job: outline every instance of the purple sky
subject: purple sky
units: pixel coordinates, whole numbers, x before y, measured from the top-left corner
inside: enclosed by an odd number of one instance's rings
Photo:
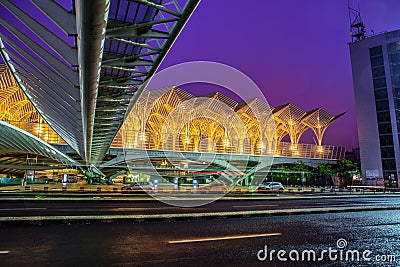
[[[348,44],[350,40],[347,0],[203,0],[189,21],[162,64],[159,70],[172,65],[189,61],[204,60],[219,62],[232,66],[249,76],[261,89],[270,105],[277,106],[291,102],[308,111],[317,107],[322,107],[335,115],[346,111],[347,114],[334,123],[325,133],[324,144],[343,145],[349,150],[358,146],[353,89]],[[400,0],[360,0],[361,15],[366,25],[368,34],[373,29],[375,33],[400,29]],[[219,89],[214,86],[202,84],[185,88],[195,88],[206,94]],[[308,131],[299,142],[313,143],[311,131]],[[350,0],[355,7],[357,0]],[[3,7],[0,12],[5,16]]]
[[[320,106],[334,114],[348,112],[327,130],[323,144],[344,145],[349,150],[358,146],[355,109],[348,44],[350,40],[347,0],[250,0],[246,1],[236,0],[203,0],[198,7],[163,63],[160,69],[179,63],[196,60],[208,60],[227,64],[238,69],[248,75],[261,88],[270,105],[275,106],[291,102],[308,111]],[[361,15],[366,25],[368,34],[373,29],[375,33],[400,29],[400,0],[360,0]],[[312,136],[309,131],[300,142],[313,143]],[[207,91],[208,86],[202,85],[201,89]]]

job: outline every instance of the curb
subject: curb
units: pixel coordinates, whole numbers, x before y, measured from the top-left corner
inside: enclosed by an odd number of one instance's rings
[[[0,201],[14,201],[12,202],[21,201],[129,201],[141,201],[150,202],[159,201],[158,199],[146,194],[122,196],[118,195],[118,196],[112,194],[108,195],[99,195],[95,194],[82,196],[83,195],[60,196],[41,194],[30,194],[29,196],[23,195],[19,197],[8,197],[0,194]],[[229,195],[218,198],[218,201],[231,201],[244,200],[248,201],[277,200],[293,200],[316,199],[329,199],[352,198],[391,198],[400,197],[400,194],[388,193],[384,193],[378,194],[372,193],[370,194],[365,194],[321,195],[272,195],[262,196],[264,195],[245,195],[235,196]],[[211,198],[214,199],[212,194],[204,194],[193,196],[182,194],[178,200],[207,200]],[[168,195],[163,195],[164,197],[168,197]]]
[[[71,223],[105,223],[128,222],[138,222],[188,220],[203,220],[216,219],[239,218],[265,217],[272,216],[297,215],[315,214],[334,213],[369,211],[400,210],[400,206],[386,206],[382,207],[372,206],[365,206],[361,207],[349,207],[298,209],[278,210],[263,210],[249,211],[227,212],[192,213],[174,214],[160,214],[138,215],[105,215],[83,216],[32,216],[10,217],[0,217],[0,224],[3,225],[30,224],[39,225],[49,223],[58,223],[62,224]]]

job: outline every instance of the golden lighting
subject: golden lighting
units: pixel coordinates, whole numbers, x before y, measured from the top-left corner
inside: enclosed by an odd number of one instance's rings
[[[27,98],[16,82],[10,70],[4,65],[0,65],[0,120],[4,121],[36,136],[49,143],[65,143],[51,128],[43,119],[38,112]]]
[[[237,102],[218,92],[201,97],[197,97],[175,86],[151,91],[144,91],[133,107],[131,112],[113,141],[112,146],[119,147],[167,150],[178,150],[200,152],[233,153],[248,154],[283,155],[291,151],[293,155],[300,155],[305,149],[298,146],[313,146],[306,150],[320,153],[332,150],[322,146],[322,140],[325,132],[329,125],[343,114],[335,116],[320,108],[307,112],[290,103],[275,108],[271,107],[265,102],[257,98],[241,102]],[[36,136],[49,143],[66,143],[44,120],[19,87],[9,69],[4,65],[0,65],[0,120],[5,121]],[[313,131],[318,141],[317,145],[299,144],[302,134],[309,129]],[[281,151],[284,136],[289,136],[291,144]]]
[[[290,153],[295,156],[301,155],[299,140],[303,133],[308,129],[315,131],[318,141],[322,142],[323,133],[335,117],[320,109],[306,112],[291,103],[280,107],[272,108],[265,102],[256,98],[249,101],[239,103],[218,92],[204,97],[197,97],[175,86],[168,88],[164,88],[152,91],[144,91],[134,106],[120,131],[119,135],[123,137],[123,146],[129,148],[137,148],[225,153],[282,155],[282,151],[278,151],[281,141],[288,134],[292,143],[284,153]],[[312,145],[315,152],[318,146]],[[316,130],[324,128],[322,132]]]

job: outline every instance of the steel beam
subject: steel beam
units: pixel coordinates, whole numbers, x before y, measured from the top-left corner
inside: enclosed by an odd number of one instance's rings
[[[91,0],[76,0],[76,10],[77,14],[76,19],[78,38],[78,57],[80,77],[82,119],[85,151],[83,157],[87,162],[91,162],[91,153],[93,133],[95,113],[97,93],[100,75],[102,57],[103,53],[105,36],[110,0],[101,1]]]

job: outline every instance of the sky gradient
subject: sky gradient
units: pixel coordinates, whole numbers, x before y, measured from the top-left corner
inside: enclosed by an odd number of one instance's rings
[[[349,20],[347,0],[273,0],[251,0],[247,1],[233,0],[203,0],[194,13],[162,64],[160,69],[183,62],[199,60],[207,60],[227,64],[245,73],[260,87],[270,105],[277,106],[291,102],[308,111],[319,106],[334,114],[348,113],[333,124],[325,133],[324,144],[347,146],[347,150],[358,146],[357,130],[354,97],[348,44],[351,40],[349,34]],[[371,29],[376,33],[400,29],[400,0],[360,0],[361,15],[367,29],[367,34],[371,34]],[[299,142],[313,143],[311,131],[309,130]],[[199,90],[206,92],[218,90],[212,86],[202,85]]]

